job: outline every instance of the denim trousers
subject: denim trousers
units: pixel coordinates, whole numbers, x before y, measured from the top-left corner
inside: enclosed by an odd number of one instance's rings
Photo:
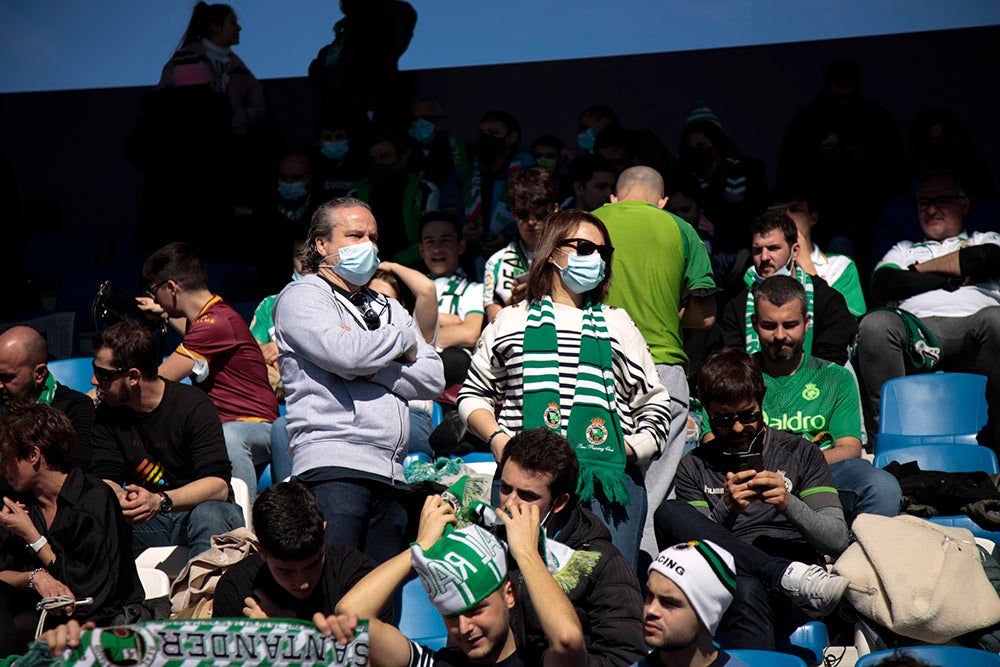
[[[240,507],[233,502],[211,501],[203,501],[190,510],[155,515],[148,523],[132,526],[132,539],[133,553],[137,555],[146,548],[152,547],[178,545],[190,547],[192,557],[210,548],[211,536],[225,533],[239,527],[244,527],[243,513]]]
[[[407,517],[404,505],[409,492],[391,487],[387,484],[372,480],[358,479],[338,479],[308,484],[318,499],[327,524],[326,543],[358,548],[379,564],[397,555],[403,549],[403,535],[406,527]]]
[[[232,476],[245,481],[249,490],[251,505],[255,499],[257,486],[256,466],[265,466],[271,459],[271,438],[272,424],[268,422],[246,421],[232,421],[223,424],[223,431],[228,455],[232,465]]]
[[[683,501],[670,500],[663,503],[655,513],[654,520],[659,548],[664,549],[681,542],[709,540],[731,553],[736,564],[737,586],[733,601],[720,624],[716,638],[722,648],[774,650],[776,634],[785,636],[808,619],[804,613],[793,607],[790,600],[781,593],[780,579],[791,559],[771,555],[749,543],[745,542]]]

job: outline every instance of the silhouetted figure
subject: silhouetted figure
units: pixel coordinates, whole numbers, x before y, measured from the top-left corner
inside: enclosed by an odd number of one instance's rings
[[[864,256],[870,246],[877,213],[886,199],[885,175],[895,161],[900,147],[899,131],[891,115],[877,103],[863,96],[861,91],[862,77],[860,64],[842,57],[826,66],[823,91],[811,102],[799,110],[786,129],[778,169],[778,188],[795,189],[804,184],[816,194],[816,206],[823,210],[828,223],[816,240],[827,247],[830,233],[842,234],[853,238],[857,256]]]
[[[401,0],[341,0],[340,9],[344,16],[334,26],[334,41],[321,49],[309,67],[309,78],[321,92],[324,104],[356,118],[373,111],[377,123],[401,128],[407,121],[407,102],[412,96],[405,93],[402,78],[398,70],[398,60],[409,46],[418,15],[410,4]]]
[[[211,73],[208,65],[194,58],[171,65],[169,84],[146,93],[142,100],[143,115],[126,141],[126,154],[129,160],[145,174],[142,203],[136,235],[136,253],[148,253],[170,241],[183,240],[199,245],[211,256],[220,246],[226,230],[232,227],[234,200],[232,192],[235,177],[232,159],[232,110],[226,95],[210,88]]]

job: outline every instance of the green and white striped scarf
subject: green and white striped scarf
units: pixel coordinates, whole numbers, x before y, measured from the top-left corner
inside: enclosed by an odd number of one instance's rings
[[[745,316],[746,353],[752,354],[762,351],[757,333],[753,326],[752,317],[755,311],[755,288],[765,280],[757,274],[755,267],[751,266],[744,275],[744,282],[748,291]],[[806,290],[807,309],[810,325],[806,331],[803,347],[805,354],[811,354],[815,320],[814,315],[814,289],[812,277],[796,265],[794,269],[794,277]]]
[[[574,394],[566,432],[562,431],[562,417],[560,404],[558,343],[553,303],[547,294],[541,301],[530,304],[524,338],[523,369],[523,420],[525,429],[544,427],[564,435],[575,450],[580,466],[580,475],[577,492],[581,500],[591,500],[599,484],[607,501],[619,505],[627,505],[630,499],[625,476],[626,455],[615,395],[612,352],[609,334],[600,302],[589,302],[584,305],[582,331]]]

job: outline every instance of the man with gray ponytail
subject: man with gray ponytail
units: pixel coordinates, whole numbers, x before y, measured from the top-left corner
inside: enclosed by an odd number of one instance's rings
[[[336,198],[321,205],[315,212],[300,259],[309,274],[285,287],[275,302],[273,311],[281,374],[285,389],[293,477],[311,488],[319,500],[327,526],[326,542],[359,548],[379,563],[399,553],[406,517],[403,502],[408,489],[403,476],[402,460],[406,456],[409,433],[408,400],[436,398],[444,390],[443,366],[433,347],[423,339],[409,313],[398,303],[365,287],[379,263],[377,254],[378,226],[367,204],[354,198]]]

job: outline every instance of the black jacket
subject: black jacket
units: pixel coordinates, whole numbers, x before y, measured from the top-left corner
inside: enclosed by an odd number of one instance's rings
[[[592,573],[581,577],[578,585],[569,592],[568,596],[576,610],[585,636],[589,667],[625,667],[633,664],[646,654],[642,618],[643,602],[636,574],[611,541],[611,534],[598,517],[586,510],[575,507],[558,513],[567,515],[563,520],[548,527],[548,536],[576,550],[598,551],[601,556]],[[512,614],[512,626],[515,631],[518,646],[539,658],[547,646],[547,642],[529,597],[521,572],[512,569],[508,575],[516,587],[517,602]]]
[[[858,321],[850,312],[843,296],[818,276],[813,276],[814,296],[814,317],[811,327],[813,331],[811,355],[843,366],[848,360],[848,348],[854,343],[858,330]],[[745,322],[748,291],[744,290],[724,307],[721,323],[724,346],[744,349],[746,340]]]

